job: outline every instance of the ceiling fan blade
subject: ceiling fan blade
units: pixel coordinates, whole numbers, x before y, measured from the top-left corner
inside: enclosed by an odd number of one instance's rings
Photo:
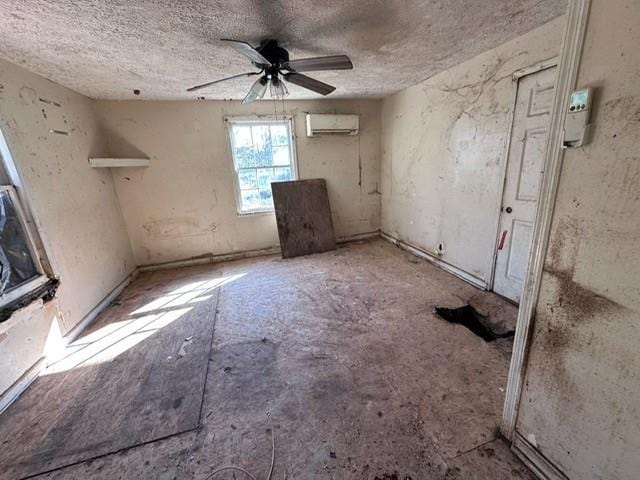
[[[328,70],[344,70],[353,69],[353,64],[347,55],[336,55],[334,56],[330,56],[309,58],[293,60],[284,63],[283,68],[295,72],[315,71]]]
[[[228,42],[230,46],[240,53],[248,58],[255,64],[260,67],[268,67],[272,66],[271,62],[268,60],[253,47],[248,43],[243,41],[239,41],[230,39],[221,39],[221,41]]]
[[[229,80],[242,77],[247,77],[255,75],[258,75],[262,72],[249,72],[247,73],[239,74],[214,81],[188,88],[187,91],[190,92],[205,88],[212,85]]]
[[[304,75],[296,73],[287,73],[283,75],[284,79],[291,83],[313,91],[326,96],[327,95],[334,91],[336,87],[327,84]]]
[[[249,91],[242,101],[243,104],[251,103],[252,102],[263,98],[265,94],[267,87],[268,82],[265,77],[261,77],[254,83]]]

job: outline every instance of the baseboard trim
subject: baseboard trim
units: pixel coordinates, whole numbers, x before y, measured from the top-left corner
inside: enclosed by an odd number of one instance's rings
[[[234,252],[224,254],[210,255],[203,256],[187,259],[160,263],[143,265],[138,267],[138,272],[150,272],[168,269],[195,266],[256,257],[273,255],[281,253],[281,246],[272,246],[267,248]],[[336,243],[341,244],[370,239],[381,235],[378,230],[373,232],[369,232],[336,238]]]
[[[374,238],[380,237],[380,230],[375,231],[339,237],[336,239],[336,243],[341,244],[360,241],[368,240]]]
[[[443,260],[416,246],[401,240],[387,233],[381,231],[380,236],[391,243],[411,253],[432,263],[442,269],[448,272],[478,288],[485,290],[487,289],[487,282],[453,265],[448,263]]]
[[[534,447],[521,435],[515,431],[511,449],[536,476],[542,480],[570,480],[566,476]]]
[[[142,265],[137,268],[140,273],[184,267],[194,266],[217,263],[228,261],[272,255],[280,253],[280,247],[276,246],[266,248],[234,252],[225,254],[209,255],[187,259],[153,264]]]
[[[82,332],[95,321],[98,315],[110,305],[114,301],[117,296],[121,294],[128,285],[137,277],[139,270],[136,268],[108,294],[77,324],[64,336],[65,343],[69,343],[77,339]]]
[[[17,400],[22,393],[38,378],[45,362],[45,357],[43,356],[8,389],[0,396],[0,414],[2,414],[13,402]]]

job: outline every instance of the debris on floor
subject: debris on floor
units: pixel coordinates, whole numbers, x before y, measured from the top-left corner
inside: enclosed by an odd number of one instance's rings
[[[500,334],[515,330],[516,326],[518,311],[517,305],[511,303],[491,292],[483,291],[475,294],[466,301],[471,307],[483,317],[483,324],[489,328],[494,333]]]
[[[450,309],[451,308],[436,307],[436,313],[442,318],[448,322],[461,325],[467,328],[476,335],[480,337],[485,341],[490,342],[500,338],[508,338],[514,336],[514,331],[509,331],[501,333],[497,333],[491,330],[486,324],[486,318],[469,305],[466,305],[461,307]]]
[[[376,476],[374,480],[413,480],[411,476],[408,475],[400,477],[397,472],[394,472],[390,474],[386,473],[381,476],[383,477]]]
[[[186,338],[185,338],[181,346],[177,355],[177,358],[181,358],[185,356],[187,352],[186,351],[187,346],[190,344],[193,338],[194,337],[190,336]]]

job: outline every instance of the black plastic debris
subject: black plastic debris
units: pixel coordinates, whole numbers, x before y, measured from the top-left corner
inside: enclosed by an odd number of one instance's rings
[[[462,325],[487,342],[490,342],[500,338],[508,338],[513,336],[515,332],[511,331],[499,334],[495,333],[485,325],[485,318],[469,305],[452,309],[440,307],[435,308],[436,313],[445,320],[451,323]]]

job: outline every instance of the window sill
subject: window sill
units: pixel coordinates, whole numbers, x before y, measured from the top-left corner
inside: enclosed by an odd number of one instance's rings
[[[237,215],[239,217],[250,217],[257,216],[272,215],[276,214],[274,209],[270,209],[268,210],[259,210],[247,212],[238,212]]]
[[[0,323],[8,320],[15,311],[25,307],[41,298],[45,303],[53,299],[59,284],[59,280],[55,279],[50,279],[42,275],[28,284],[29,290],[18,297],[7,301],[3,301],[0,307]]]

